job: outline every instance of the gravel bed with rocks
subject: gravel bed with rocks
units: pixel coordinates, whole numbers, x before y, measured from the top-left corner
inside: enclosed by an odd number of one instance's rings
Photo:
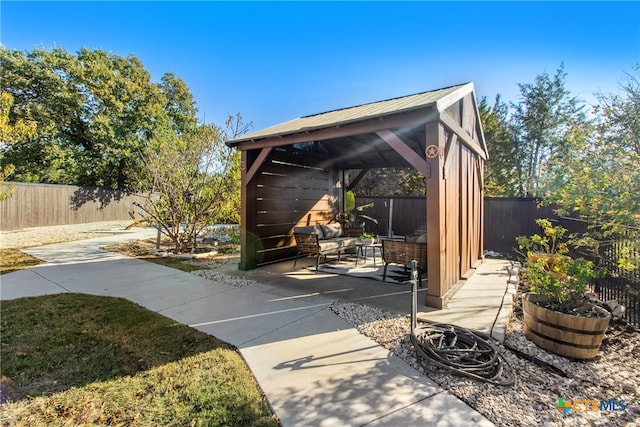
[[[189,263],[204,269],[192,271],[191,273],[215,282],[236,287],[242,287],[249,286],[256,283],[256,282],[241,276],[232,276],[218,270],[216,269],[227,268],[233,265],[237,265],[239,261],[239,257],[236,255],[222,255],[214,258],[189,261]]]
[[[237,277],[229,276],[223,273],[213,270],[197,270],[190,273],[207,279],[215,282],[235,287],[242,287],[249,286],[255,283],[255,282],[249,279],[242,277]]]
[[[430,378],[477,410],[498,426],[532,426],[536,425],[553,426],[640,426],[640,407],[638,403],[640,381],[637,375],[640,361],[637,357],[640,346],[640,333],[633,328],[622,325],[615,325],[609,328],[598,357],[589,362],[575,361],[547,353],[525,338],[522,319],[517,315],[513,315],[506,333],[505,344],[553,365],[566,373],[567,378],[558,375],[530,361],[517,356],[503,345],[497,345],[506,362],[506,366],[515,376],[515,383],[512,387],[498,386],[449,373],[437,372],[416,357],[416,352],[410,338],[410,320],[407,316],[384,312],[378,309],[358,304],[335,302],[331,308],[335,313],[423,374]],[[572,402],[580,399],[602,401],[615,400],[616,409],[623,409],[619,401],[624,400],[625,410],[572,410],[565,414],[556,408],[559,398]]]
[[[16,230],[4,231],[0,231],[0,248],[4,249],[32,247],[50,244],[67,242],[105,236],[105,234],[123,232],[127,226],[131,225],[131,221],[105,221],[89,223],[27,228]]]

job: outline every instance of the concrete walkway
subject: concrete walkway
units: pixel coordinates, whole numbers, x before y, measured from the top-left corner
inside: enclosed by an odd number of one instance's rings
[[[0,276],[0,298],[4,300],[64,292],[77,292],[126,298],[156,312],[215,336],[238,347],[283,426],[304,426],[493,425],[486,418],[432,381],[421,375],[387,350],[361,334],[327,308],[336,299],[348,299],[345,295],[351,293],[357,302],[384,305],[398,299],[410,299],[406,290],[389,292],[389,285],[334,278],[330,290],[323,289],[331,278],[302,281],[270,270],[255,271],[252,278],[262,277],[268,280],[252,285],[237,287],[216,283],[178,270],[100,250],[99,247],[113,243],[155,236],[155,230],[139,230],[134,232],[101,238],[26,249],[24,251],[47,262],[33,268]],[[504,297],[507,277],[500,276],[503,265],[488,263],[486,275],[502,281],[502,291],[492,290],[482,309],[487,311],[483,325],[492,329]],[[447,313],[452,321],[479,317],[462,301],[481,298],[478,289],[469,289],[469,294],[460,292],[460,300],[452,299]],[[383,289],[380,295],[362,296],[362,289]]]

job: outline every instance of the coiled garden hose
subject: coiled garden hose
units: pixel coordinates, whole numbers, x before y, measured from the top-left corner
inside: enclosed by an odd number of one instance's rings
[[[512,386],[515,382],[515,374],[511,371],[505,370],[506,362],[488,335],[450,324],[428,323],[417,323],[417,277],[417,262],[412,259],[411,266],[412,296],[411,301],[411,340],[419,356],[429,369],[454,373],[499,386]]]
[[[428,367],[435,368],[440,371],[447,371],[499,386],[512,386],[515,382],[515,375],[505,369],[506,363],[503,357],[488,336],[468,329],[449,324],[424,324],[420,323],[413,329],[411,339],[419,355]]]

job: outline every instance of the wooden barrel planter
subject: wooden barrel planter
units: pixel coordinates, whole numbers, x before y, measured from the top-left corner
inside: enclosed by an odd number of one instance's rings
[[[550,310],[536,304],[536,302],[545,300],[543,296],[533,293],[526,293],[522,299],[525,325],[525,333],[526,337],[540,347],[551,352],[565,357],[577,359],[593,359],[597,354],[605,332],[609,324],[611,316],[608,312],[600,307],[595,306],[596,310],[602,312],[603,317],[581,317]]]

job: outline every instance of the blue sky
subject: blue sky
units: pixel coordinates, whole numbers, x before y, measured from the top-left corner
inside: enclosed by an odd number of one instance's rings
[[[485,96],[492,101],[498,93],[508,100],[518,101],[518,83],[531,83],[540,72],[553,73],[564,62],[570,92],[592,103],[594,91],[615,92],[620,81],[640,63],[640,2],[299,2],[53,2],[15,2],[3,0],[0,6],[1,19],[0,38],[5,48],[21,50],[60,47],[74,53],[82,47],[104,50],[117,55],[135,54],[157,82],[164,72],[174,72],[188,84],[196,100],[200,119],[222,125],[228,113],[241,112],[246,120],[253,121],[255,130],[306,115],[473,81],[479,98]]]

